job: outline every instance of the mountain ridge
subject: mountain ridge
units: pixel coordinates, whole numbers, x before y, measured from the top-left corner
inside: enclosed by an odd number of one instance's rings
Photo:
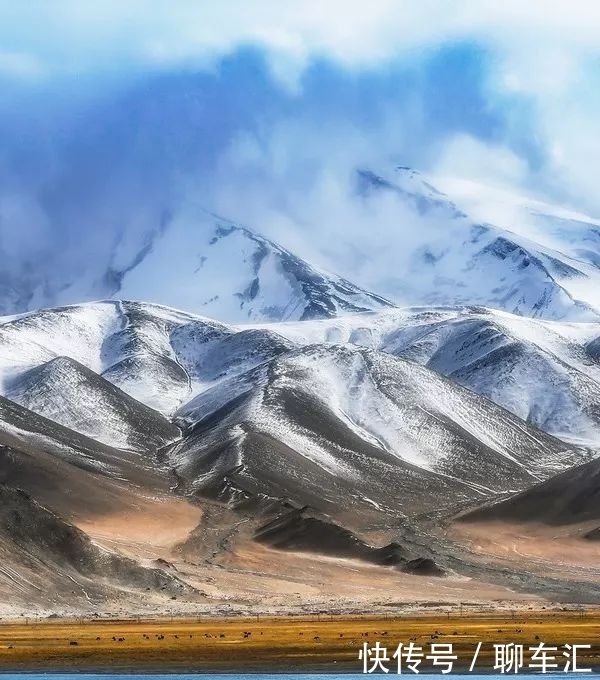
[[[596,254],[600,221],[572,211],[458,179],[430,176],[406,167],[375,169],[358,167],[348,189],[348,205],[365,224],[355,236],[339,232],[334,250],[309,230],[290,224],[290,244],[310,238],[319,267],[260,233],[260,224],[254,229],[222,217],[188,201],[134,235],[119,240],[106,258],[91,259],[84,273],[77,267],[47,273],[45,282],[30,291],[31,276],[4,282],[15,293],[3,295],[5,313],[23,312],[32,307],[47,307],[103,298],[153,300],[232,323],[326,318],[364,310],[380,310],[396,305],[456,306],[478,304],[527,316],[557,320],[592,321],[600,319],[600,261]],[[395,251],[400,257],[398,271],[388,256]],[[402,240],[405,230],[412,238]],[[362,252],[356,260],[356,247]],[[378,212],[382,204],[387,212]]]
[[[338,569],[387,569],[396,561],[398,578],[439,576],[459,584],[463,574],[486,574],[476,565],[453,558],[453,546],[443,534],[434,550],[432,535],[459,511],[488,504],[518,492],[526,492],[598,454],[588,442],[562,440],[494,402],[509,398],[514,381],[499,379],[508,362],[496,351],[519,346],[517,370],[539,374],[537,360],[547,362],[540,384],[528,394],[544,425],[556,423],[546,400],[552,380],[562,403],[581,392],[579,374],[586,372],[592,392],[600,371],[594,352],[600,325],[533,320],[481,308],[388,309],[322,319],[260,324],[229,324],[159,305],[124,300],[83,304],[0,319],[0,383],[2,391],[42,414],[0,396],[0,489],[22,489],[41,507],[88,536],[93,543],[131,559],[142,568],[173,563],[191,594],[181,594],[188,607],[215,579],[260,572],[302,557],[317,565],[336,564]],[[148,573],[119,567],[107,575],[104,593],[122,593],[125,583],[134,603]],[[570,420],[581,429],[597,404],[591,401],[570,404]],[[91,414],[77,399],[79,380],[84,380],[91,404],[110,403]],[[314,539],[321,529],[333,536],[329,552]],[[79,533],[67,529],[65,553],[80,542]],[[122,417],[110,442],[112,408]],[[8,523],[6,545],[18,539],[17,527]],[[527,575],[511,576],[527,591]],[[115,448],[132,435],[137,446]],[[10,589],[10,577],[0,575],[0,588]],[[261,528],[278,528],[267,540]],[[570,379],[561,384],[554,379],[561,372]],[[487,396],[488,383],[500,390]],[[254,560],[266,560],[250,572]],[[298,510],[312,508],[296,518]]]

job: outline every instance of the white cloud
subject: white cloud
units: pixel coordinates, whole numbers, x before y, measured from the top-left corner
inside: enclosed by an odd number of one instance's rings
[[[499,102],[506,93],[529,98],[540,144],[548,150],[550,164],[565,193],[593,203],[600,122],[597,103],[585,92],[595,85],[587,66],[600,56],[600,4],[584,0],[463,0],[454,3],[447,0],[291,0],[127,0],[31,0],[24,2],[0,0],[0,44],[5,46],[0,55],[0,74],[17,78],[101,70],[156,69],[207,66],[239,45],[258,44],[270,54],[273,73],[290,88],[298,89],[302,70],[312,56],[327,56],[350,68],[371,67],[397,58],[410,60],[413,55],[458,40],[474,41],[484,46],[495,58],[487,93],[491,102]],[[484,145],[466,136],[457,136],[441,154],[438,170],[479,177],[483,175],[501,183],[525,181],[526,167],[499,139],[495,145]],[[398,149],[401,125],[384,125],[377,135],[362,140],[355,131],[335,130],[335,140],[344,140],[344,150],[333,143],[326,148],[329,156],[346,155],[347,167],[371,155],[374,141],[393,140]],[[302,148],[293,153],[287,140],[267,152],[270,173],[280,174],[282,184],[297,167]],[[310,138],[311,131],[301,129],[297,146],[317,147],[319,142]],[[246,139],[235,152],[259,153],[256,168],[266,160]],[[293,127],[286,125],[280,135],[294,134]]]
[[[309,55],[323,54],[350,65],[369,64],[392,58],[400,53],[458,39],[478,40],[494,45],[502,59],[506,59],[507,77],[524,82],[536,74],[545,78],[538,65],[553,55],[585,56],[589,52],[597,52],[600,44],[600,5],[584,0],[530,0],[526,2],[519,0],[463,0],[459,4],[441,0],[373,0],[367,4],[361,0],[229,0],[225,2],[199,2],[195,0],[137,0],[96,2],[92,0],[31,0],[26,3],[0,0],[0,32],[6,44],[16,45],[36,58],[66,69],[93,67],[124,58],[130,62],[179,63],[224,53],[241,44],[258,43],[277,55],[304,61]]]
[[[488,183],[494,186],[520,186],[527,179],[528,169],[526,163],[518,156],[506,147],[484,143],[469,135],[459,134],[454,136],[445,144],[434,169],[435,174],[461,177],[469,179],[475,178],[484,183]]]

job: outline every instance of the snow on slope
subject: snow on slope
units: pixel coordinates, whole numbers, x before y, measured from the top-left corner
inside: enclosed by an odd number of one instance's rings
[[[117,450],[74,431],[29,410],[3,397],[0,397],[0,446],[23,452],[34,458],[48,453],[56,458],[91,472],[98,472],[116,477],[120,476],[124,467],[134,454]],[[2,473],[7,464],[3,459],[1,469]],[[29,466],[35,471],[35,463]],[[136,455],[136,460],[140,457]]]
[[[141,305],[134,303],[118,303],[117,308],[122,320],[122,326],[118,331],[105,338],[102,347],[103,368],[102,376],[139,401],[162,413],[169,414],[190,394],[190,384],[189,377],[184,369],[179,363],[169,341],[170,331],[182,323],[190,321],[193,317],[153,305]]]
[[[105,338],[120,329],[122,321],[113,304],[105,304],[101,303],[43,310],[14,317],[0,317],[0,377],[3,382],[3,390],[6,386],[6,381],[28,369],[35,367],[58,356],[68,356],[98,373],[102,371],[102,344]]]
[[[142,396],[142,401],[151,407],[157,405],[167,411],[189,393],[188,375],[178,365],[168,342],[169,328],[194,318],[175,311],[151,305],[139,307],[133,304],[129,307],[119,302],[100,302],[46,310],[0,319],[0,381],[2,394],[9,392],[13,384],[28,371],[59,357],[69,357],[113,383],[135,398]],[[153,311],[144,315],[144,309]]]
[[[431,180],[453,197],[454,201],[474,219],[501,225],[512,232],[526,247],[536,250],[554,278],[576,299],[581,300],[597,310],[600,303],[598,287],[600,260],[600,220],[568,208],[525,197],[514,192],[458,178],[435,177]]]
[[[404,273],[402,277],[391,278],[389,268],[382,267],[365,282],[359,277],[359,281],[393,300],[406,300],[421,305],[452,305],[479,304],[527,316],[552,319],[591,320],[600,318],[600,277],[599,258],[592,258],[593,242],[597,244],[598,224],[589,218],[579,231],[565,228],[564,211],[547,209],[543,215],[531,207],[519,205],[517,197],[512,196],[510,206],[500,209],[496,206],[482,211],[474,198],[456,189],[461,183],[448,181],[449,192],[445,195],[434,186],[438,178],[429,179],[412,169],[400,167],[393,172],[374,173],[370,170],[359,170],[358,194],[375,209],[381,199],[395,198],[398,212],[398,233],[408,229],[411,234],[403,250]],[[366,260],[377,261],[379,243],[387,237],[374,224],[372,249],[367,242],[365,254]],[[553,222],[555,238],[542,237],[543,230],[536,221]],[[387,211],[393,215],[393,204]],[[406,206],[412,211],[407,217]]]
[[[430,179],[442,191],[451,196],[456,204],[475,219],[486,222],[500,221],[508,228],[524,236],[530,235],[535,241],[548,248],[565,249],[565,254],[573,257],[586,255],[591,264],[595,259],[591,252],[578,252],[579,243],[587,243],[589,247],[597,246],[599,241],[600,220],[567,207],[550,204],[546,202],[530,198],[505,188],[495,187],[471,180],[445,176],[434,176]]]
[[[347,343],[380,350],[423,364],[501,405],[528,422],[566,440],[600,448],[600,324],[555,322],[527,319],[516,315],[479,308],[392,309],[376,313],[365,313],[330,319],[236,327],[160,306],[131,302],[104,302],[40,312],[4,321],[0,326],[0,379],[6,396],[19,376],[60,356],[68,356],[97,373],[142,403],[168,416],[190,401],[197,410],[208,409],[218,392],[243,391],[233,379],[297,347],[315,343],[336,344]],[[112,419],[110,412],[99,411],[98,418]]]
[[[50,268],[53,252],[47,252],[37,268],[42,271],[50,270],[41,281],[38,276],[18,275],[19,267],[0,275],[0,313],[10,314],[36,308],[73,304],[100,298],[147,300],[190,310],[225,321],[272,320],[331,317],[339,313],[385,308],[391,306],[390,302],[357,286],[335,274],[324,271],[250,229],[231,222],[190,203],[183,206],[160,226],[148,224],[146,229],[126,231],[110,251],[88,260],[85,267],[76,261],[71,269],[65,266]]]
[[[229,321],[305,319],[331,317],[340,312],[354,312],[389,307],[390,303],[382,298],[367,292],[339,277],[322,271],[247,228],[232,223],[204,211],[196,211],[191,215],[182,215],[169,226],[154,247],[135,268],[125,274],[119,286],[119,296],[128,299],[152,300],[192,310],[207,316]]]
[[[536,320],[484,308],[410,308],[373,314],[363,314],[332,320],[315,321],[310,324],[276,324],[269,326],[298,344],[321,343],[349,343],[381,350],[427,366],[493,401],[540,428],[563,439],[600,448],[600,354],[593,351],[596,346],[600,347],[600,323],[571,323]]]
[[[183,488],[189,492],[207,494],[235,503],[251,497],[284,498],[331,513],[338,506],[376,507],[391,514],[427,512],[437,505],[445,505],[525,487],[587,457],[586,453],[552,438],[477,395],[454,384],[426,368],[381,352],[345,345],[313,345],[283,354],[255,371],[251,382],[240,376],[231,379],[228,390],[211,389],[180,409],[177,416],[184,426],[184,437],[168,454]]]
[[[74,382],[81,382],[70,367],[67,375],[60,370],[48,377],[48,371],[39,371],[44,365],[60,357],[73,359],[146,406],[168,416],[181,404],[208,387],[233,375],[242,373],[292,347],[291,343],[270,330],[247,329],[242,332],[215,321],[153,304],[109,301],[30,313],[16,318],[0,318],[0,392],[32,406],[37,403],[41,411],[59,406],[33,397],[30,393],[33,388],[30,380],[24,393],[19,387],[29,371],[37,370],[38,390],[55,394]],[[96,405],[95,417],[88,419],[88,427],[100,427],[113,421],[115,412],[102,380],[96,380],[88,396]],[[85,407],[81,404],[71,407],[70,426],[84,418]],[[115,436],[121,444],[125,432]],[[61,408],[69,409],[65,400]],[[74,410],[80,410],[80,415],[75,417]]]
[[[333,412],[362,438],[423,469],[442,471],[466,479],[466,468],[462,468],[460,446],[448,433],[448,422],[453,421],[463,431],[478,439],[504,459],[516,463],[519,452],[517,438],[505,440],[504,415],[499,410],[496,418],[489,416],[494,407],[457,388],[423,367],[399,360],[382,353],[339,346],[329,348],[311,347],[281,361],[284,365],[282,382],[288,390],[306,389],[303,381],[314,395],[320,395],[324,406]],[[519,464],[534,474],[543,473],[552,463],[547,451],[540,451],[541,441],[533,438],[525,447]],[[485,460],[481,460],[477,474],[481,474],[480,482],[483,486],[486,478]],[[559,455],[553,462],[560,468],[565,464]]]
[[[157,412],[143,405],[97,374],[71,358],[60,356],[32,369],[13,381],[5,392],[6,397],[38,414],[113,447],[150,452],[161,448],[179,437],[179,430]]]
[[[58,357],[69,357],[96,373],[100,374],[135,398],[140,398],[147,405],[167,412],[175,407],[189,392],[189,381],[186,373],[177,363],[168,341],[169,328],[194,317],[156,306],[128,306],[119,302],[100,302],[41,311],[0,320],[0,382],[3,393],[7,393],[16,379],[27,371]],[[148,314],[144,314],[145,309],[153,310]]]
[[[346,275],[346,279],[324,271],[250,229],[214,215],[190,203],[181,206],[159,227],[149,224],[135,236],[126,232],[109,254],[70,269],[62,267],[36,283],[29,279],[0,281],[0,308],[10,313],[33,307],[72,303],[98,298],[149,299],[228,322],[269,321],[323,318],[366,310],[383,310],[393,304],[452,305],[478,304],[536,318],[564,320],[600,320],[600,221],[579,213],[496,189],[451,178],[428,177],[408,167],[381,170],[359,169],[353,196],[348,198],[348,210],[355,210],[361,230],[333,232],[332,243],[318,237],[310,245],[329,269]],[[290,244],[307,237],[290,226]]]

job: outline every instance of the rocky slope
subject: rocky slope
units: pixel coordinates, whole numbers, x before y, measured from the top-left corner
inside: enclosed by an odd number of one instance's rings
[[[134,561],[100,548],[83,532],[39,504],[26,493],[0,484],[0,591],[10,590],[10,604],[20,606],[32,613],[45,607],[69,608],[81,598],[97,605],[122,597],[131,597],[132,593],[146,593],[146,597],[178,595],[190,589],[171,575],[158,569],[144,568]]]
[[[421,308],[398,310],[369,315],[360,315],[309,324],[282,324],[269,327],[297,343],[349,343],[380,350],[424,365],[502,406],[521,418],[560,438],[597,448],[600,441],[599,413],[600,369],[596,347],[600,333],[600,324],[554,322],[531,319],[483,308],[468,307],[464,308]]]
[[[521,522],[537,522],[555,526],[580,524],[586,522],[598,522],[600,518],[600,461],[596,459],[587,463],[570,469],[504,501],[479,509],[465,516],[463,520],[515,520]]]
[[[55,526],[66,556],[61,563],[57,546],[32,536],[32,542],[51,556],[58,574],[68,573],[83,586],[105,558],[93,545],[111,553],[102,592],[138,592],[149,577],[145,569],[176,561],[192,591],[204,590],[200,567],[244,574],[253,560],[287,560],[282,554],[299,552],[320,559],[356,560],[359,569],[385,568],[395,561],[399,572],[431,575],[476,569],[452,558],[445,537],[436,549],[428,532],[463,508],[489,504],[518,492],[534,493],[593,457],[597,424],[598,324],[533,320],[481,308],[382,310],[327,319],[235,326],[161,306],[129,301],[108,301],[32,313],[0,320],[0,483],[9,495],[20,489],[46,519],[30,511],[32,528]],[[33,543],[23,553],[23,527],[7,520],[2,529],[19,565],[36,558]],[[75,549],[85,554],[85,570],[74,576],[69,556]],[[120,560],[135,560],[141,572]],[[327,535],[328,549],[317,537]]]
[[[179,437],[179,429],[160,414],[137,401],[108,381],[73,359],[60,356],[37,367],[30,369],[9,384],[4,393],[9,399],[51,420],[113,447],[141,451],[149,451],[161,448]]]

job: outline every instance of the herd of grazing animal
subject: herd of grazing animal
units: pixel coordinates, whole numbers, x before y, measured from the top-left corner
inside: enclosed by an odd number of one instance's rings
[[[222,639],[226,638],[225,633],[212,634],[207,632],[201,636],[206,639]],[[252,631],[242,631],[241,635],[243,639],[248,639],[252,637]],[[125,642],[126,638],[122,636],[112,636],[112,642]],[[372,635],[379,636],[387,636],[389,631],[374,631]],[[164,640],[166,635],[158,633],[153,636],[158,640]],[[184,635],[173,634],[171,638],[178,640],[187,637]],[[142,638],[146,640],[151,640],[152,636],[146,633],[142,633]],[[369,638],[369,632],[361,632],[359,637]],[[316,642],[320,642],[321,638],[317,633],[312,639]],[[68,643],[73,646],[77,646],[80,642],[72,640]],[[339,638],[343,638],[345,633],[339,633]],[[300,631],[297,635],[303,636],[304,632]],[[97,636],[95,641],[100,641],[101,637]],[[188,638],[193,639],[193,635],[189,634]],[[259,635],[263,635],[262,630]],[[357,641],[352,640],[353,643]]]

